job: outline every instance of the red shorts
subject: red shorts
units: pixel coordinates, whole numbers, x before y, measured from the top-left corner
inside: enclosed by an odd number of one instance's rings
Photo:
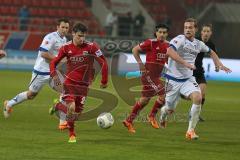
[[[150,98],[159,95],[157,96],[165,95],[165,89],[164,82],[158,78],[160,78],[161,77],[152,78],[152,77],[148,75],[144,75],[141,77],[142,85],[143,85],[142,92],[142,96],[145,97],[150,97]]]
[[[83,106],[85,102],[86,97],[88,92],[88,86],[84,85],[78,85],[68,84],[64,84],[64,93],[62,97],[63,101],[64,101],[68,104],[69,103],[75,102],[75,112],[79,113],[80,112],[83,110]]]

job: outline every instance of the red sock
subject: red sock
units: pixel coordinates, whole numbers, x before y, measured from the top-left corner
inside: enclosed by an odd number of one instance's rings
[[[56,109],[61,111],[65,113],[66,115],[67,113],[67,107],[60,102],[58,103],[57,103],[55,107]]]
[[[74,136],[76,136],[74,130],[74,121],[68,121],[67,124],[68,122],[69,130],[69,137]]]
[[[135,102],[137,103],[134,105],[131,113],[126,120],[130,123],[134,122],[133,121],[136,117],[143,107],[143,106],[140,105],[139,102]]]
[[[158,111],[163,105],[163,104],[156,100],[154,105],[149,115],[149,117],[155,117]]]

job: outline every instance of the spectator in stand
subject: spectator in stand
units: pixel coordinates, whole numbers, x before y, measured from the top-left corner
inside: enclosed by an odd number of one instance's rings
[[[22,5],[24,6],[20,8],[22,9],[19,10],[19,15],[18,13],[20,25],[20,30],[24,31],[25,29],[26,31],[27,27],[29,21],[30,13],[26,5]]]
[[[133,35],[137,37],[142,37],[143,29],[145,22],[145,17],[143,16],[141,11],[139,11],[139,13],[134,17],[133,22]]]
[[[116,24],[117,20],[117,16],[116,12],[114,12],[110,11],[106,18],[105,27],[106,32],[107,36],[112,36],[114,25]]]

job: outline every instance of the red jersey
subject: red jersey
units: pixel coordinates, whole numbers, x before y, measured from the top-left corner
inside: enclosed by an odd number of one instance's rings
[[[167,41],[162,41],[155,39],[148,39],[143,42],[139,44],[139,45],[142,50],[142,51],[146,53],[146,61],[145,66],[147,70],[148,70],[150,75],[156,77],[156,78],[160,76],[163,69],[164,65],[167,61],[168,58],[166,54],[167,50],[168,46],[169,48],[169,43],[165,42]]]
[[[93,65],[94,59],[98,61],[102,68],[102,84],[106,84],[108,80],[108,68],[107,63],[101,51],[98,46],[94,43],[89,42],[85,42],[80,46],[78,46],[74,45],[72,41],[66,44],[60,48],[58,55],[52,60],[50,64],[50,69],[51,75],[52,77],[55,73],[57,64],[65,57],[67,58],[67,65],[66,78],[64,84],[74,84],[85,85],[89,85],[93,74]]]

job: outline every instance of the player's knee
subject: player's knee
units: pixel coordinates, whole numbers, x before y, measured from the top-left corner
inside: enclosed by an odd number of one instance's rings
[[[197,104],[201,104],[202,102],[202,95],[200,93],[196,92],[192,94],[192,101]]]
[[[158,97],[157,102],[160,104],[165,104],[165,97]]]
[[[35,98],[37,94],[37,93],[29,91],[28,90],[27,97],[30,101],[31,100]]]
[[[139,101],[140,105],[143,106],[147,105],[149,103],[150,99],[150,98],[145,97],[141,97]]]

